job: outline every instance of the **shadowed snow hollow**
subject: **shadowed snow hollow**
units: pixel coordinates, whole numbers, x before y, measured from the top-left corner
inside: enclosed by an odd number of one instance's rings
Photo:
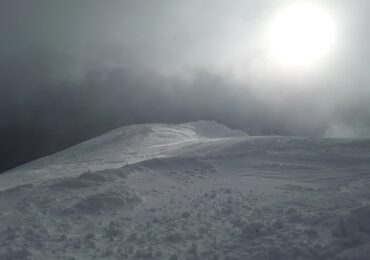
[[[268,137],[251,137],[240,131],[235,131],[214,122],[199,121],[177,125],[158,124],[138,125],[120,128],[59,153],[22,166],[0,176],[0,259],[218,259],[308,259],[368,259],[370,251],[370,141],[365,139],[322,139],[272,136]]]

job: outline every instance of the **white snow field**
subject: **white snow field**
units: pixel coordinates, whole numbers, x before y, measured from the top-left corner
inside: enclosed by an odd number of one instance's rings
[[[158,124],[136,125],[120,128],[64,151],[27,164],[0,175],[0,259],[171,259],[269,259],[273,260],[286,259],[340,259],[361,260],[370,259],[370,139],[328,139],[272,136],[266,137],[252,137],[213,122],[198,121],[179,125]]]

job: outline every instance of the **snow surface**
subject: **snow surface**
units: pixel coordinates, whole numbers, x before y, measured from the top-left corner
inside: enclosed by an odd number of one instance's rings
[[[24,165],[0,175],[0,259],[217,259],[370,259],[370,139],[326,139],[295,137],[252,137],[213,122],[199,121],[179,125],[158,124],[136,125],[120,128],[61,152]]]

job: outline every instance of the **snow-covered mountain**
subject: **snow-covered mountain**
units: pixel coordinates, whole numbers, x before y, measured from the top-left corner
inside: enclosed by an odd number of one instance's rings
[[[252,137],[240,131],[233,130],[214,122],[199,121],[180,125],[158,124],[136,125],[120,128],[61,152],[24,165],[0,175],[0,259],[224,259],[370,259],[370,140],[350,139],[326,139],[270,136],[266,137]]]

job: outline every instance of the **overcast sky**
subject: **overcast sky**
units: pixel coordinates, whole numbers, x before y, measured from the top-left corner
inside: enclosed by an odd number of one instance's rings
[[[69,146],[119,126],[135,123],[158,122],[180,122],[201,119],[215,120],[256,135],[273,134],[295,135],[365,137],[370,136],[370,36],[369,32],[370,2],[365,0],[347,1],[342,0],[316,1],[334,18],[338,34],[330,54],[322,61],[309,69],[299,70],[279,68],[269,56],[265,36],[272,18],[280,9],[297,1],[229,0],[159,0],[155,1],[143,0],[1,0],[0,5],[0,92],[1,170]]]

